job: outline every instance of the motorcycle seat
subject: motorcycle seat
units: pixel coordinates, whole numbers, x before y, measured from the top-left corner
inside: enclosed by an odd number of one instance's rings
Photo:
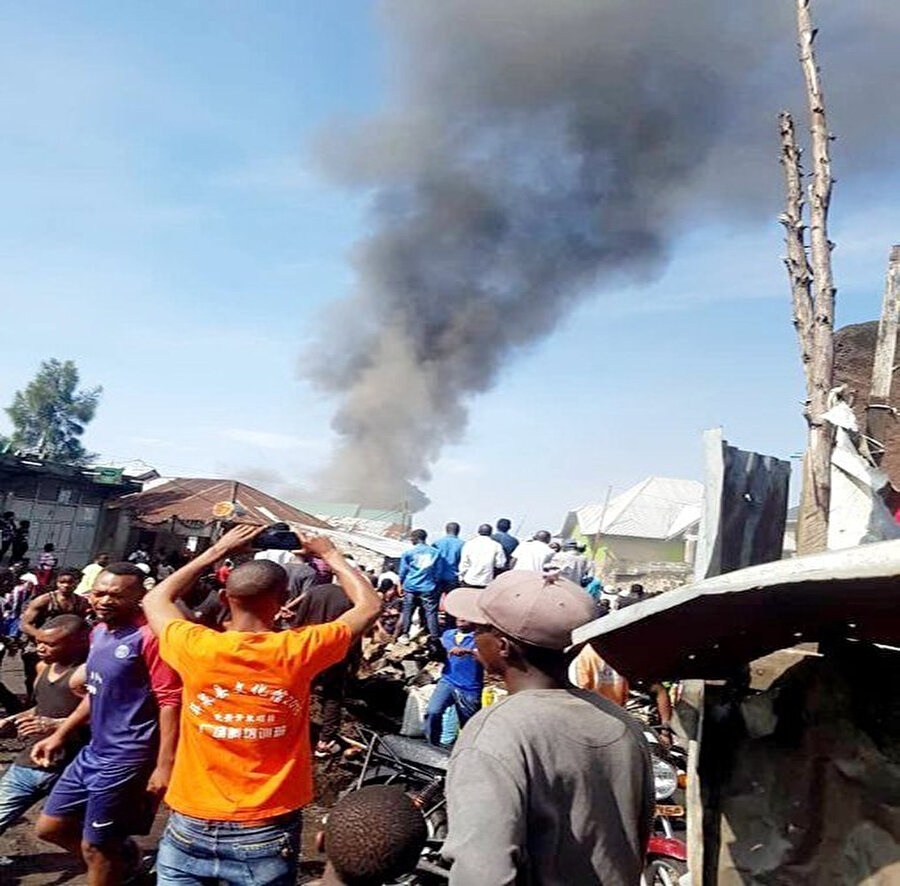
[[[450,750],[430,745],[422,739],[415,739],[399,735],[387,734],[381,736],[381,741],[387,751],[393,754],[402,761],[446,772],[450,755]]]

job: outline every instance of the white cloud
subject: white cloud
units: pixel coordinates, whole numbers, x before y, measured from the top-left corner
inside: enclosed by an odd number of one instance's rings
[[[230,428],[223,431],[223,436],[231,440],[265,449],[278,450],[304,449],[306,450],[319,448],[321,444],[315,441],[277,432],[237,428]]]

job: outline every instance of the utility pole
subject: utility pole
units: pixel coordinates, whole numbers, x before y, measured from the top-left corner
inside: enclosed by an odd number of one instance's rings
[[[900,302],[900,246],[896,245],[891,248],[881,317],[879,323],[870,391],[866,414],[867,435],[870,439],[871,455],[876,464],[880,463],[884,455],[888,430],[895,413],[889,403],[895,363]]]
[[[832,137],[828,131],[824,97],[814,51],[817,32],[812,23],[809,0],[796,0],[800,63],[804,74],[810,123],[810,140],[813,166],[809,188],[809,241],[807,246],[802,180],[801,151],[797,144],[792,116],[786,110],[779,117],[782,144],[781,161],[785,173],[786,207],[780,218],[785,230],[787,254],[785,259],[793,300],[793,321],[797,332],[806,380],[806,398],[804,412],[808,427],[808,443],[803,465],[803,485],[798,523],[798,553],[810,553],[826,549],[829,509],[832,432],[823,419],[833,382],[833,333],[835,293],[831,264],[832,243],[828,236],[828,215],[833,182],[829,150]]]

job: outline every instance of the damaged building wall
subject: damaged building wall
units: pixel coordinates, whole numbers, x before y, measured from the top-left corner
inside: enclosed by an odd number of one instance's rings
[[[834,385],[846,385],[848,394],[852,399],[852,406],[860,427],[866,428],[866,409],[870,388],[878,326],[877,321],[850,325],[834,332]],[[900,420],[888,421],[888,430],[885,441],[886,451],[881,466],[887,473],[894,487],[900,489]],[[900,410],[900,373],[894,372],[890,395],[890,406]],[[900,354],[900,337],[898,337],[898,354]]]
[[[704,883],[719,886],[817,886],[825,883],[846,886],[886,886],[900,882],[900,654],[865,644],[840,643],[821,657],[809,657],[792,667],[763,694],[745,694],[742,683],[708,689],[700,772],[704,793]]]

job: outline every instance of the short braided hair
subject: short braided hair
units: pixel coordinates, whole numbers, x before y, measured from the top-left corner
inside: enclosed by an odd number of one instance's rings
[[[325,850],[329,860],[345,886],[382,886],[388,880],[409,872],[414,868],[427,839],[427,828],[423,815],[399,786],[376,785],[363,788],[347,795],[338,802],[329,814],[325,829]]]

